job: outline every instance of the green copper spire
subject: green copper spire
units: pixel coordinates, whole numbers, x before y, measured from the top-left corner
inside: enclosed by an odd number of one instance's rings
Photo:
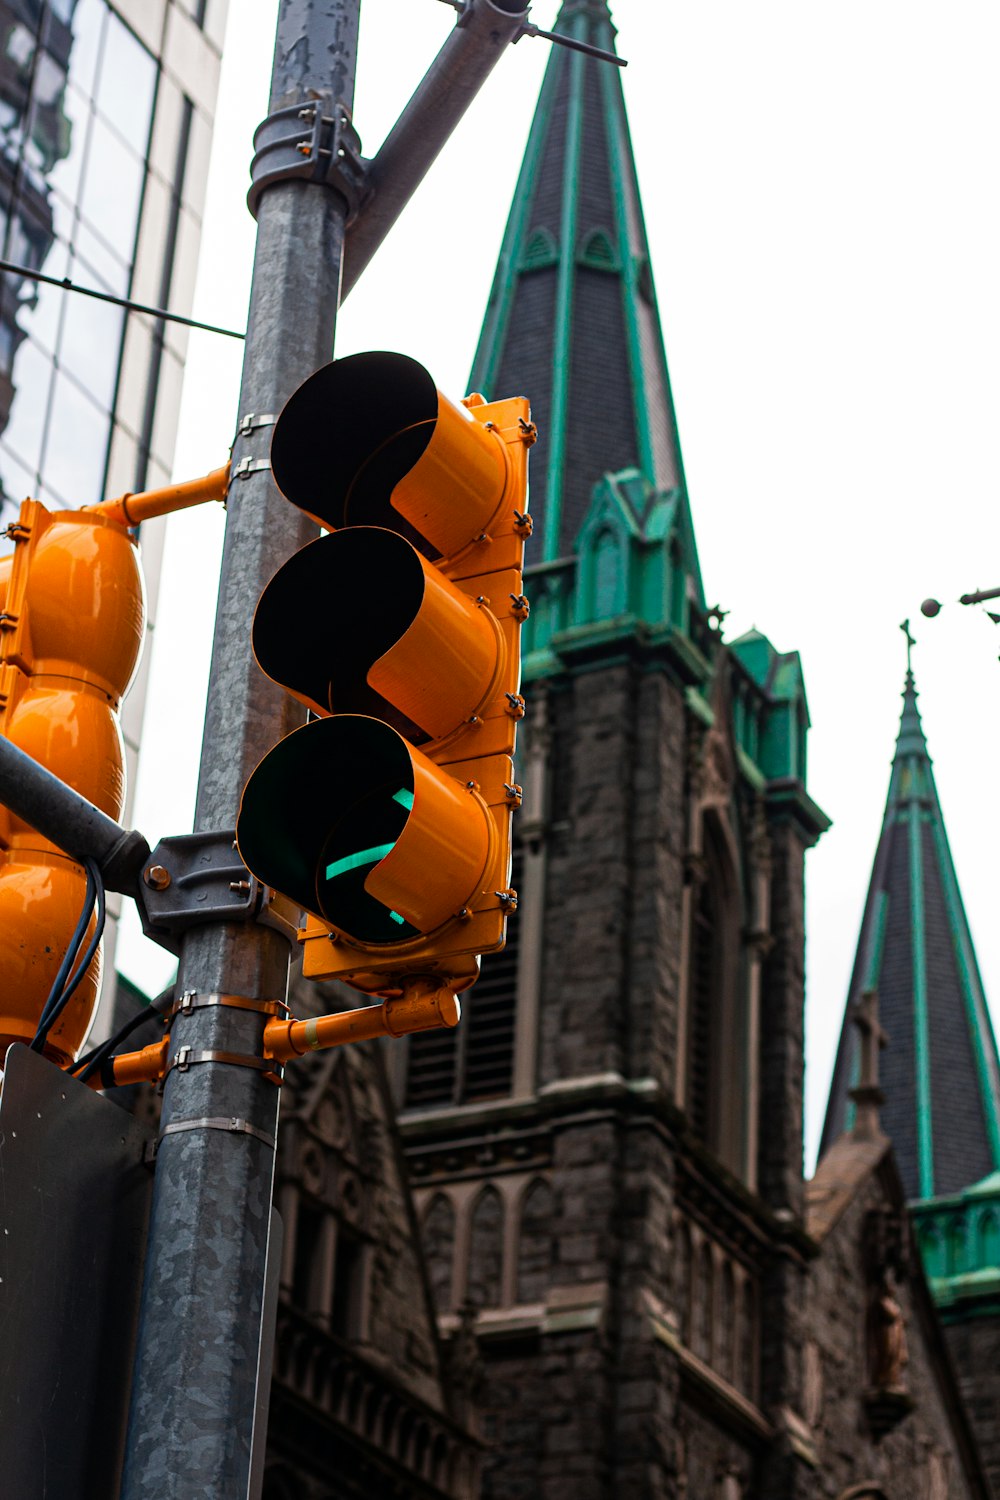
[[[973,945],[953,863],[919,710],[912,666],[908,663],[903,692],[903,706],[886,807],[848,996],[848,1015],[866,990],[878,989],[881,1019],[890,1040],[884,1056],[883,1127],[891,1139],[909,1197],[915,1200],[956,1193],[1000,1168],[1000,1066]],[[853,1028],[845,1024],[841,1037],[821,1146],[821,1155],[850,1122],[849,1092],[858,1066]]]
[[[470,383],[491,398],[519,391],[530,395],[540,435],[532,456],[531,504],[538,540],[531,561],[547,562],[572,554],[595,485],[605,473],[636,469],[656,491],[684,490],[683,470],[620,75],[618,68],[553,44],[505,235]],[[610,51],[614,49],[615,32],[606,0],[564,0],[555,30]]]

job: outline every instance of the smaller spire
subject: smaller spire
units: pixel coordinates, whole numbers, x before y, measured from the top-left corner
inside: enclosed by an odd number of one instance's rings
[[[608,0],[564,0],[555,23],[555,30],[564,29],[564,24],[580,15],[597,24],[611,26],[615,35],[617,30],[613,27]]]
[[[912,647],[917,643],[910,630],[910,622],[908,618],[901,623],[900,628],[904,633],[907,644],[907,674],[908,678],[912,678]]]
[[[916,756],[930,763],[930,758],[917,704],[918,695],[912,668],[912,649],[916,642],[910,631],[910,622],[906,619],[899,628],[905,633],[907,645],[907,666],[903,692],[903,706],[893,765],[898,766],[907,758]],[[895,776],[890,791],[890,801],[895,791],[897,797],[905,796],[911,788],[908,780],[900,786],[900,777]]]
[[[901,717],[885,811],[861,927],[820,1151],[821,1157],[845,1129],[880,1130],[891,1139],[908,1198],[924,1199],[951,1194],[1000,1169],[1000,1061],[952,857],[919,710],[912,662],[913,638],[906,620],[902,623],[908,651]],[[885,1101],[874,1099],[879,1086],[875,1062],[878,1044],[869,995],[877,986],[880,1012],[897,1043],[884,1058]]]
[[[848,1092],[855,1106],[855,1117],[853,1132],[855,1139],[873,1140],[882,1135],[878,1109],[886,1100],[879,1083],[879,1055],[890,1039],[879,1023],[878,989],[870,988],[865,991],[859,1003],[852,1008],[851,1019],[859,1034],[860,1056],[858,1082]]]

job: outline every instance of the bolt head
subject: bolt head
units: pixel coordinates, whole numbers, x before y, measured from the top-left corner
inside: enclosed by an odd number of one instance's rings
[[[169,887],[171,880],[170,872],[162,865],[152,865],[144,871],[144,880],[148,887],[154,890],[161,891]]]

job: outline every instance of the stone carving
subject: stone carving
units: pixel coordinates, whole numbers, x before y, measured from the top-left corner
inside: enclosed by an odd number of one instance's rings
[[[904,1311],[898,1288],[906,1275],[909,1257],[909,1235],[905,1219],[898,1213],[882,1209],[868,1215],[865,1228],[865,1249],[869,1283],[868,1336],[869,1384],[863,1397],[872,1433],[878,1438],[895,1426],[913,1409],[914,1401],[905,1383],[908,1358]]]
[[[688,1474],[688,1438],[686,1430],[681,1425],[675,1433],[674,1454],[677,1477],[677,1492],[678,1500],[688,1500],[689,1493]]]
[[[849,1091],[856,1113],[853,1133],[856,1139],[876,1139],[880,1134],[879,1108],[884,1102],[884,1095],[879,1084],[879,1054],[889,1040],[879,1021],[878,990],[868,989],[853,1009],[851,1018],[859,1033],[860,1063],[858,1083]]]
[[[803,1354],[803,1415],[810,1428],[814,1429],[819,1426],[823,1412],[823,1379],[822,1358],[819,1344],[811,1338],[805,1344]]]
[[[446,1361],[452,1398],[452,1413],[456,1419],[472,1427],[476,1424],[478,1408],[483,1389],[485,1371],[476,1334],[477,1308],[467,1301],[460,1309],[458,1325],[446,1350]]]
[[[889,1392],[905,1391],[905,1372],[908,1361],[908,1353],[902,1308],[895,1296],[890,1273],[886,1272],[875,1296],[872,1307],[872,1385],[878,1389]]]
[[[927,1500],[948,1500],[949,1492],[947,1469],[947,1457],[939,1451],[932,1451],[929,1457],[928,1466]]]

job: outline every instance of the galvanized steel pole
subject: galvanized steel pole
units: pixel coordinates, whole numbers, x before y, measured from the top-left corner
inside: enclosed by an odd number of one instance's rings
[[[270,1205],[279,1090],[252,1067],[208,1061],[169,1074],[164,1095],[163,1127],[186,1127],[163,1136],[157,1161],[121,1500],[244,1500],[248,1493]],[[272,417],[304,377],[332,357],[347,212],[346,198],[328,184],[277,177],[262,187],[257,202],[258,230],[239,414],[243,429],[234,452],[234,470],[243,470],[230,495],[203,748],[196,825],[199,830],[233,829],[243,784],[262,755],[305,715],[257,669],[250,652],[251,621],[258,596],[279,565],[315,533],[310,523],[278,494],[266,465]],[[280,0],[269,121],[283,109],[294,130],[308,138],[310,109],[352,108],[360,0]],[[189,932],[182,951],[178,990],[266,1001],[285,998],[289,960],[288,941],[268,927],[213,924]],[[175,1017],[171,1048],[259,1057],[266,1015],[216,1004]],[[250,1129],[220,1130],[207,1121],[242,1120]]]

